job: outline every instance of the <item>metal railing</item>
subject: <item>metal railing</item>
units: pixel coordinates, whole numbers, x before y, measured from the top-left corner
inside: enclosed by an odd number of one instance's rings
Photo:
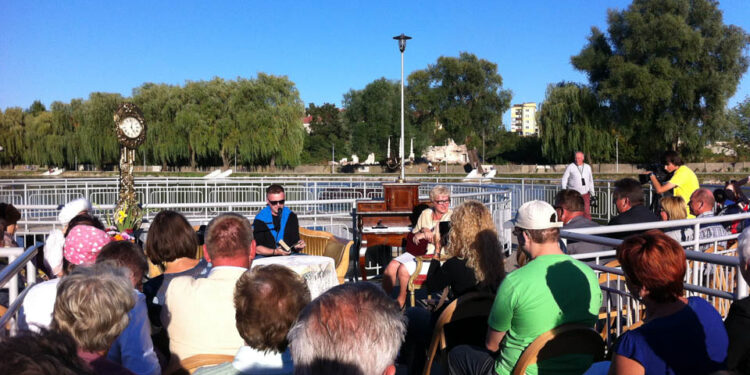
[[[614,248],[620,244],[622,240],[603,237],[608,234],[655,229],[665,229],[689,226],[698,234],[701,226],[750,219],[750,213],[673,221],[608,226],[565,230],[561,231],[561,237],[565,240],[585,241],[604,245],[614,249],[593,253],[571,255],[575,258],[587,262],[599,277],[599,281],[604,297],[597,327],[606,338],[608,345],[612,345],[622,332],[640,322],[643,317],[643,305],[625,288],[624,273],[617,262],[602,264],[604,259],[612,259],[615,255]],[[736,240],[739,234],[732,234],[727,236],[708,238],[696,238],[681,243],[685,249],[687,261],[684,285],[686,296],[698,296],[705,299],[716,309],[725,318],[732,302],[748,295],[748,286],[741,276],[736,248],[724,249],[720,244],[725,241]],[[701,247],[708,245],[708,251],[700,251]]]

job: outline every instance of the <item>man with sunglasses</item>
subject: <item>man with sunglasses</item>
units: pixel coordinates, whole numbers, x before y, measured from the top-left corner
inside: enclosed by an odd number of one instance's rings
[[[256,216],[253,222],[253,228],[257,246],[256,257],[275,256],[283,256],[292,254],[292,252],[298,252],[305,248],[305,242],[300,239],[299,230],[299,225],[297,217],[290,209],[285,207],[285,192],[283,187],[278,184],[272,184],[266,190],[266,200],[267,206],[260,211]],[[288,251],[281,245],[281,241],[290,247]]]
[[[526,347],[542,334],[558,326],[569,323],[578,323],[593,327],[597,320],[602,297],[597,278],[592,269],[583,263],[563,253],[559,245],[560,230],[562,226],[553,207],[544,201],[525,202],[518,210],[516,219],[505,223],[506,228],[511,227],[518,242],[518,250],[524,252],[530,261],[520,268],[508,274],[501,284],[490,312],[485,348],[481,349],[466,345],[459,346],[450,351],[448,363],[451,374],[510,374]],[[545,361],[546,371],[564,373],[583,373],[591,364],[591,359],[564,357]],[[539,371],[535,365],[530,365],[526,373],[535,374]]]

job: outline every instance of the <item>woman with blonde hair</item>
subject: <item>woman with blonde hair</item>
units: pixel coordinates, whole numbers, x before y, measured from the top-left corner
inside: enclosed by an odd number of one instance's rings
[[[451,227],[444,253],[450,258],[442,263],[433,259],[424,287],[429,293],[437,291],[449,286],[453,298],[457,298],[469,292],[480,291],[495,293],[505,276],[504,257],[494,222],[490,211],[480,201],[468,200],[455,209],[451,219]],[[425,359],[423,348],[427,346],[437,318],[442,311],[438,310],[433,313],[423,308],[409,308],[406,312],[408,319],[407,335],[398,360],[399,364],[408,368],[410,373],[422,368]],[[482,325],[487,323],[483,318]]]
[[[670,196],[661,198],[660,203],[660,217],[662,221],[677,220],[687,219],[687,211],[685,202],[683,198],[678,196]],[[668,228],[664,228],[665,234],[679,242],[683,242],[691,240],[693,237],[693,229],[689,226],[682,226],[684,227]]]

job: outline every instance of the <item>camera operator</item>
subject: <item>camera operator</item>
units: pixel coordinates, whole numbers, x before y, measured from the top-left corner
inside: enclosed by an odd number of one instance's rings
[[[684,165],[683,161],[677,152],[673,151],[667,151],[664,155],[664,169],[669,173],[673,173],[672,178],[667,182],[662,184],[655,175],[653,171],[645,172],[653,185],[656,193],[661,194],[673,189],[673,195],[682,197],[686,203],[689,202],[692,193],[699,188],[699,183],[695,174],[691,169]],[[688,218],[694,218],[693,214],[688,214]],[[686,204],[686,210],[689,210]]]

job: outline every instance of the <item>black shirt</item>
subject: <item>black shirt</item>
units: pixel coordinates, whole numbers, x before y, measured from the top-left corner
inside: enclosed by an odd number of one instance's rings
[[[659,221],[659,218],[653,212],[643,205],[636,205],[627,211],[618,215],[611,219],[608,225],[614,225],[633,224]],[[614,233],[607,235],[612,238],[623,239],[631,235],[644,232],[642,231],[634,231]]]
[[[277,248],[276,240],[267,225],[262,221],[256,218],[253,222],[253,227],[254,237],[256,241],[256,245],[263,246],[272,249]],[[287,222],[283,240],[287,245],[292,246],[300,240],[298,219],[295,213],[290,212]],[[281,219],[280,215],[272,215],[272,217],[274,228],[279,228]]]

